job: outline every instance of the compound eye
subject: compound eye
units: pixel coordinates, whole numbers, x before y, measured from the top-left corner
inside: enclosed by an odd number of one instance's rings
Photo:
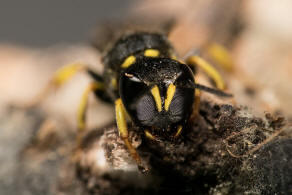
[[[125,107],[131,118],[137,121],[142,122],[140,121],[150,120],[154,114],[155,110],[155,103],[150,93],[150,87],[148,86],[142,81],[137,77],[131,74],[123,74],[120,80],[120,90],[119,92]]]
[[[178,122],[186,118],[191,114],[193,102],[194,100],[194,90],[191,88],[187,88],[177,87],[169,108],[169,113],[170,111],[172,118],[173,116],[173,122]]]
[[[132,74],[125,73],[120,79],[120,94],[122,98],[124,97],[127,101],[131,102],[137,98],[137,96],[147,90],[147,85],[140,80],[139,78]]]
[[[137,119],[141,124],[149,126],[151,125],[151,122],[155,116],[156,110],[155,104],[153,100],[153,97],[148,93],[144,95],[137,101],[136,108],[136,115]]]

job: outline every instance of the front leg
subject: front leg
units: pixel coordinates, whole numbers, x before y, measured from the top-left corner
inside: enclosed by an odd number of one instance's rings
[[[143,165],[140,157],[135,148],[133,147],[128,138],[128,134],[127,123],[125,118],[126,114],[126,112],[121,99],[120,98],[115,101],[115,105],[116,119],[118,130],[120,135],[126,146],[132,157],[136,162],[138,166],[139,169],[143,172],[147,172],[148,170],[148,168]]]

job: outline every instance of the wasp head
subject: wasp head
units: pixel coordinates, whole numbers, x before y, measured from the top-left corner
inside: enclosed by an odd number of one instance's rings
[[[136,125],[144,129],[150,130],[152,134],[161,136],[176,133],[178,128],[184,127],[188,120],[191,113],[194,100],[194,79],[193,74],[189,67],[174,60],[166,58],[144,58],[139,59],[122,73],[119,84],[120,85],[119,92],[125,108],[131,118]]]

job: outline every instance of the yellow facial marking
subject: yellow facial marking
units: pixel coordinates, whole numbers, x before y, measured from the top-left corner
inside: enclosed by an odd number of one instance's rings
[[[127,68],[133,64],[136,60],[135,56],[132,55],[126,58],[121,66],[123,68]]]
[[[176,87],[176,86],[171,83],[168,88],[167,91],[167,96],[165,100],[165,110],[167,111],[169,108],[171,102],[175,93]]]
[[[156,103],[156,104],[157,109],[160,113],[162,109],[162,103],[160,94],[159,89],[157,85],[155,85],[151,90],[151,92],[153,96]]]
[[[144,56],[149,57],[158,57],[160,54],[159,50],[153,49],[148,49],[144,51]]]
[[[182,126],[180,124],[177,129],[177,131],[175,135],[175,137],[177,137],[181,134],[182,130]]]

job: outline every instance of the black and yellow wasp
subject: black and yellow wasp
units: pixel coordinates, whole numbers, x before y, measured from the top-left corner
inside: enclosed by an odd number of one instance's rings
[[[88,97],[91,92],[103,100],[112,102],[115,106],[116,121],[119,133],[127,148],[133,158],[141,169],[146,171],[142,164],[141,159],[137,152],[128,139],[128,131],[126,116],[128,116],[135,126],[144,133],[145,137],[157,141],[162,141],[165,139],[174,139],[179,137],[189,121],[192,114],[197,108],[195,97],[195,91],[202,90],[221,96],[231,96],[221,91],[224,87],[224,83],[220,75],[212,66],[200,57],[195,55],[189,56],[185,63],[177,59],[175,52],[165,35],[159,33],[141,32],[143,31],[124,34],[109,48],[103,57],[104,71],[102,76],[96,73],[84,64],[71,64],[60,69],[54,76],[50,85],[59,86],[63,84],[77,72],[82,70],[87,72],[93,79],[92,83],[88,86],[83,94],[79,107],[78,116],[78,127],[81,131],[85,129],[85,116]],[[195,82],[193,71],[194,66],[199,66],[213,79],[218,89],[213,89],[200,85]]]

